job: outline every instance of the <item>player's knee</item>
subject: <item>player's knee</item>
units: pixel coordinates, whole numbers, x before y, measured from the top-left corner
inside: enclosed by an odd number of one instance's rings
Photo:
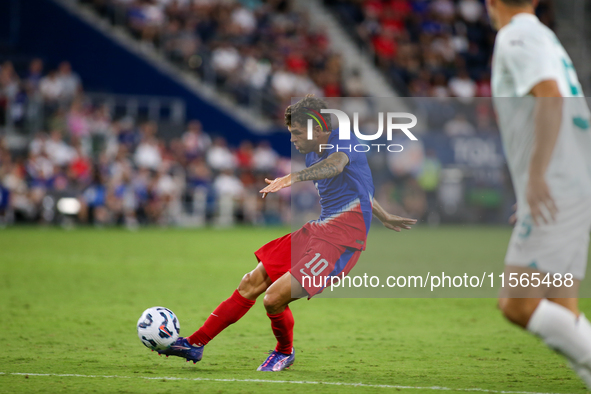
[[[272,314],[280,313],[284,306],[281,299],[278,294],[271,292],[266,292],[263,303],[267,313]]]
[[[252,273],[250,272],[244,275],[240,283],[240,287],[246,288],[251,287],[252,287]]]
[[[513,323],[525,328],[527,325],[537,305],[538,304],[528,299],[508,299],[504,299],[499,301],[499,307],[506,318]]]
[[[244,297],[250,299],[255,296],[255,298],[260,294],[256,294],[256,285],[254,282],[251,271],[250,273],[245,274],[240,283],[238,289],[239,293]]]

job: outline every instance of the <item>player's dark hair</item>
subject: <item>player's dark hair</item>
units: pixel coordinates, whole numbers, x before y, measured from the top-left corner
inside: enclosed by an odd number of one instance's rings
[[[532,5],[533,1],[534,0],[499,0],[502,2],[507,5],[515,7],[525,6],[528,5]]]
[[[323,131],[328,132],[332,132],[331,119],[330,114],[320,115],[320,109],[327,109],[327,103],[323,100],[314,96],[313,94],[310,94],[295,104],[288,106],[285,112],[285,124],[290,128],[292,124],[297,123],[306,126],[309,119],[312,119],[316,125],[317,124],[316,119],[318,119],[319,115],[324,119],[320,119]]]

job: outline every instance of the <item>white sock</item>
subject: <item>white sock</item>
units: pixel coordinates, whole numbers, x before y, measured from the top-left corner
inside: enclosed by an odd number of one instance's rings
[[[582,313],[581,313],[578,319],[578,327],[582,334],[586,337],[591,339],[591,324],[584,314]]]
[[[585,382],[591,388],[591,325],[583,314],[578,318],[574,313],[562,306],[544,299],[540,303],[534,312],[527,326],[528,330],[539,337],[552,349],[562,354],[570,361],[573,368]]]

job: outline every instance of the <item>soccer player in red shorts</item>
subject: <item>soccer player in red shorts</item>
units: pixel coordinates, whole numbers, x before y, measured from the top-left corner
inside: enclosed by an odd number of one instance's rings
[[[364,153],[343,149],[343,144],[349,147],[357,142],[355,135],[346,141],[340,141],[338,130],[332,131],[330,117],[323,117],[319,112],[327,107],[323,100],[308,96],[285,110],[285,122],[291,134],[291,140],[299,152],[305,154],[307,168],[272,181],[265,179],[268,184],[261,192],[263,198],[269,193],[274,193],[297,182],[313,181],[319,193],[322,211],[319,219],[305,224],[301,229],[270,242],[254,253],[259,262],[255,269],[245,275],[234,293],[214,310],[201,328],[189,337],[179,339],[168,349],[158,353],[178,356],[194,362],[201,361],[204,346],[228,326],[236,322],[247,313],[261,294],[265,293],[263,302],[277,341],[277,347],[257,370],[262,371],[281,371],[294,363],[293,333],[294,319],[288,304],[302,297],[312,297],[323,289],[327,277],[347,275],[354,266],[365,247],[372,216],[376,216],[385,226],[398,232],[415,224],[417,220],[402,218],[388,213],[373,199],[374,189],[371,173]],[[310,140],[307,131],[308,118],[316,121]]]

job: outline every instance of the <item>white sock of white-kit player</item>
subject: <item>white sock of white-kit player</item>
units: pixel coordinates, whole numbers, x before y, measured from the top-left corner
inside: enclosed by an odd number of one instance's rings
[[[565,356],[570,362],[572,367],[585,382],[588,387],[591,388],[591,326],[587,320],[582,314],[579,318],[568,309],[556,303],[543,299],[536,309],[528,322],[527,329],[534,334],[538,336],[545,342],[547,346]]]

